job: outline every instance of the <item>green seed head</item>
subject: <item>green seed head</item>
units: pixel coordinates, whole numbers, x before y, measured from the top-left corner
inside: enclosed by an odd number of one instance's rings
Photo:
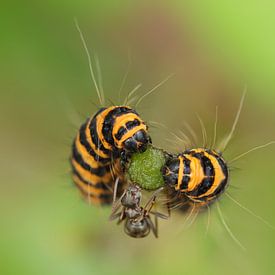
[[[127,172],[129,178],[132,183],[138,184],[141,188],[149,190],[154,190],[164,185],[164,182],[162,177],[161,170],[165,162],[165,152],[152,146],[148,146],[147,150],[142,153],[137,153],[133,154],[130,160]]]

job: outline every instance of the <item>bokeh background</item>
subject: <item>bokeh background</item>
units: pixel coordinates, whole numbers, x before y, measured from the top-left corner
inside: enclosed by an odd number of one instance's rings
[[[193,126],[197,134],[201,134],[196,112],[202,117],[211,140],[217,104],[219,109],[218,137],[222,138],[230,130],[245,84],[248,91],[241,117],[233,139],[225,153],[225,158],[229,159],[253,147],[275,139],[275,16],[275,3],[267,0],[219,1],[59,1],[13,1],[1,4],[0,17],[0,85],[1,89],[0,112],[0,162],[1,182],[0,203],[1,207],[0,232],[0,274],[7,274],[230,274],[274,274],[275,267],[274,258],[275,235],[273,230],[257,219],[244,211],[225,196],[220,199],[220,207],[230,228],[246,248],[244,253],[232,239],[221,222],[215,204],[211,209],[210,227],[206,235],[207,215],[201,214],[188,229],[183,226],[186,216],[174,213],[170,221],[163,221],[160,225],[160,238],[132,239],[125,235],[122,227],[107,221],[111,209],[88,206],[82,199],[70,180],[68,160],[71,142],[81,121],[96,111],[97,97],[90,79],[87,59],[73,20],[77,18],[91,51],[98,55],[102,69],[103,81],[106,97],[118,103],[118,91],[128,66],[129,55],[131,60],[130,70],[123,92],[124,97],[138,82],[143,84],[140,94],[144,93],[172,72],[176,75],[139,105],[138,111],[147,122],[154,121],[164,123],[170,130],[159,127],[150,127],[155,145],[170,150],[176,143],[170,132],[178,133],[186,120]],[[275,145],[247,155],[234,164],[228,191],[234,198],[275,226],[275,207],[274,198],[275,186],[274,161]]]

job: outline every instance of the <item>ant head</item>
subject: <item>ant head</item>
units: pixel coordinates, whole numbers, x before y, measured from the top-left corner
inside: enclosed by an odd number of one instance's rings
[[[121,201],[122,205],[129,208],[135,208],[139,206],[141,198],[141,190],[139,186],[135,185],[131,185],[127,188],[126,192]]]
[[[137,220],[128,219],[126,220],[124,230],[126,234],[132,237],[137,238],[142,238],[147,236],[150,232],[150,226],[145,217],[143,219],[136,221]]]

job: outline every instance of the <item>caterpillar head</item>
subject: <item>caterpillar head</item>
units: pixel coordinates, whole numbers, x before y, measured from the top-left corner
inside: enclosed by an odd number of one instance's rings
[[[151,139],[147,132],[146,131],[142,129],[142,130],[137,131],[134,135],[125,140],[123,146],[125,151],[132,153],[140,152],[144,152],[147,148],[147,146],[150,142],[151,144]]]
[[[173,187],[176,185],[177,185],[178,180],[179,166],[179,160],[176,158],[172,158],[167,161],[162,169],[162,173],[164,181],[168,186]]]

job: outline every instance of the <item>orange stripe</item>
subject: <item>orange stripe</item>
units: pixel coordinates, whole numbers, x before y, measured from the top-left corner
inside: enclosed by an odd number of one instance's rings
[[[225,175],[224,174],[216,157],[215,157],[211,155],[206,152],[204,152],[204,155],[209,158],[213,166],[215,172],[214,181],[210,189],[205,193],[199,196],[198,197],[198,198],[211,195],[211,194],[215,192],[215,191],[219,186],[224,179],[225,179]]]
[[[88,185],[82,181],[75,175],[73,175],[73,180],[78,187],[84,192],[89,195],[97,196],[97,197],[102,194],[111,194],[111,190],[105,190],[100,188],[96,188],[91,185]],[[112,188],[112,186],[109,187]]]
[[[101,166],[104,166],[101,163],[94,159],[94,157],[88,153],[85,147],[80,142],[80,135],[78,134],[75,142],[76,148],[79,153],[82,157],[83,159],[90,167],[95,169]]]
[[[102,133],[103,127],[104,122],[106,117],[109,113],[111,111],[120,106],[111,106],[109,107],[99,114],[98,114],[96,119],[97,129],[98,136],[101,142],[106,149],[112,150],[112,146],[106,141]]]
[[[204,172],[199,159],[196,158],[189,155],[190,154],[185,154],[184,156],[190,160],[190,169],[191,171],[190,176],[190,180],[188,184],[187,191],[188,192],[189,192],[195,189],[201,182],[204,178]]]
[[[114,174],[115,175],[119,176],[122,175],[122,166],[120,160],[121,159],[118,159],[114,160],[114,161],[112,165],[112,169]]]
[[[120,128],[123,126],[124,127],[126,127],[126,123],[130,121],[132,121],[136,119],[140,121],[142,123],[141,119],[136,114],[132,113],[129,113],[125,114],[116,118],[114,122],[113,132],[113,136],[115,140],[115,136]]]
[[[146,125],[142,124],[130,130],[123,136],[121,140],[118,141],[117,146],[118,148],[122,148],[123,146],[123,142],[134,135],[137,132],[141,130],[147,131],[145,130],[147,130]]]
[[[73,179],[76,185],[81,192],[81,193],[85,200],[86,201],[90,204],[96,205],[98,206],[104,203],[105,201],[98,197],[93,197],[89,194],[86,193],[77,182],[78,177],[77,179]]]
[[[97,197],[93,197],[88,194],[87,194],[82,190],[81,189],[78,185],[76,185],[77,187],[80,191],[82,196],[86,202],[90,205],[100,206],[101,205],[107,200],[103,199]]]
[[[97,197],[92,197],[82,192],[82,190],[80,190],[85,201],[89,204],[96,205],[94,206],[99,206],[105,202],[103,201],[101,201],[103,200]]]
[[[205,149],[201,148],[198,148],[190,150],[190,152],[199,153],[205,153]]]
[[[94,143],[93,143],[90,131],[89,126],[92,120],[92,119],[91,117],[86,127],[85,132],[87,139],[87,141],[91,147],[94,152],[99,156],[103,158],[108,158],[110,157],[98,148],[97,149]],[[99,137],[102,135],[101,132],[97,132]]]
[[[178,190],[180,190],[180,186],[183,178],[184,166],[183,161],[183,157],[181,156],[178,157],[180,163],[179,164],[178,180],[177,185],[175,189]]]
[[[86,170],[82,167],[73,159],[72,160],[72,164],[77,172],[79,173],[84,180],[92,184],[99,183],[97,182],[109,183],[109,182],[112,178],[112,177],[110,172],[107,172],[104,176],[100,177],[96,175],[95,175],[90,172]]]

